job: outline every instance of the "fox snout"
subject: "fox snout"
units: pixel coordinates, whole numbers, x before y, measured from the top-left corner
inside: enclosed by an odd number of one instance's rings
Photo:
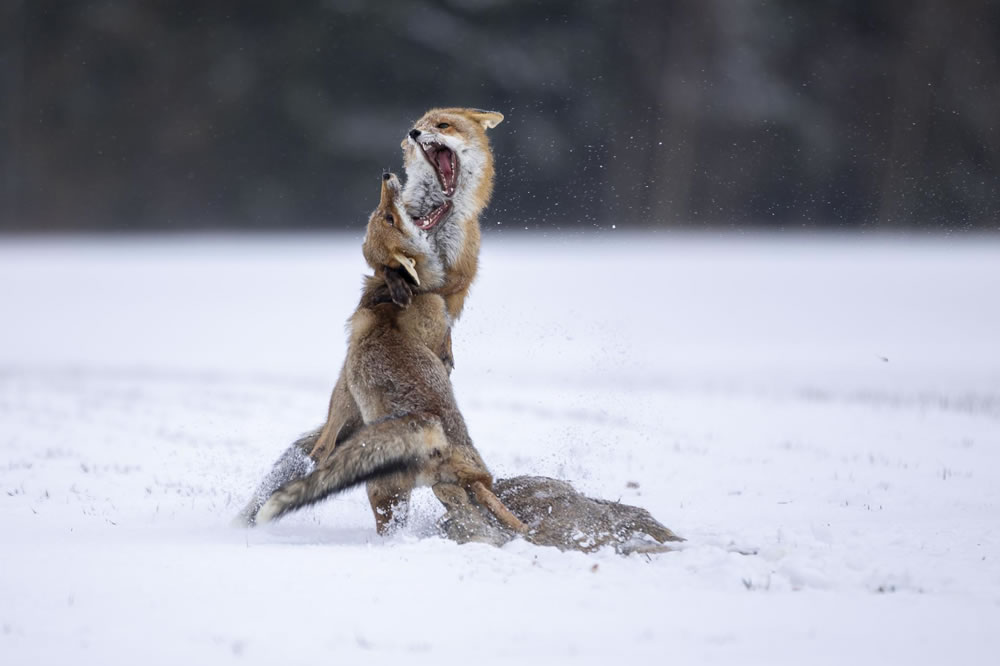
[[[396,197],[400,195],[402,189],[402,185],[397,175],[391,172],[384,172],[382,175],[382,190],[381,194],[380,205],[384,206],[388,206],[393,204]]]
[[[415,140],[421,135],[421,131],[415,128],[410,130],[409,135],[410,138]]]

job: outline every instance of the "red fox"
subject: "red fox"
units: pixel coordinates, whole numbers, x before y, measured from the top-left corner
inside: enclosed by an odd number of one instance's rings
[[[357,483],[378,479],[369,489],[379,531],[384,532],[408,501],[411,490],[418,485],[431,486],[437,494],[439,485],[468,489],[479,502],[507,528],[519,534],[527,530],[491,492],[492,477],[473,444],[454,398],[448,373],[439,353],[450,326],[445,300],[437,291],[446,279],[440,259],[402,204],[402,189],[396,176],[387,173],[383,180],[380,204],[369,220],[363,251],[367,261],[376,271],[366,280],[360,304],[349,322],[350,340],[343,373],[345,387],[357,406],[364,424],[339,444],[307,476],[285,483],[269,497],[257,514],[257,522],[266,522]],[[413,291],[406,308],[396,302],[386,278],[387,271],[401,270],[412,283]]]
[[[494,180],[493,155],[485,132],[497,126],[504,118],[501,113],[467,108],[431,109],[417,121],[402,142],[407,177],[403,195],[405,207],[416,225],[425,232],[433,255],[439,258],[443,279],[438,291],[444,298],[451,323],[458,319],[477,269],[480,240],[479,216],[491,198]],[[239,525],[253,524],[258,508],[276,487],[310,472],[317,460],[325,458],[363,424],[360,412],[348,390],[342,370],[331,396],[326,423],[320,428],[303,435],[280,456],[235,521]],[[384,279],[391,297],[401,304],[407,302],[410,288],[400,267],[384,270]],[[450,369],[453,365],[450,330],[442,345],[441,358]],[[373,510],[380,511],[373,498]]]

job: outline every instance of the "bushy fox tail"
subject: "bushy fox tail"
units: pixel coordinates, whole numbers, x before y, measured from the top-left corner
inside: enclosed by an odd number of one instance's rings
[[[305,476],[314,469],[314,463],[309,453],[315,445],[321,432],[321,428],[303,435],[285,450],[259,485],[248,502],[232,522],[233,527],[246,527],[254,524],[258,511],[276,489],[289,482]]]
[[[287,513],[319,501],[331,495],[367,481],[372,478],[396,472],[419,469],[430,457],[441,453],[448,445],[440,419],[430,414],[409,414],[401,417],[387,419],[364,427],[338,445],[322,464],[305,477],[290,482],[277,489],[263,505],[256,516],[256,523],[270,522]]]

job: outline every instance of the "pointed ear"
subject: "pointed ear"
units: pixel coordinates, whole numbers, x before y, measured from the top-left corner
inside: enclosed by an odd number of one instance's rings
[[[495,127],[504,120],[504,115],[498,112],[481,110],[482,109],[470,109],[468,113],[471,118],[481,124],[484,129],[491,129]]]

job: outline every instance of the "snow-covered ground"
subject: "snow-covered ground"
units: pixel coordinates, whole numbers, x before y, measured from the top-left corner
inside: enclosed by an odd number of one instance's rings
[[[363,492],[351,492],[265,530],[233,530],[227,523],[284,445],[322,420],[344,347],[343,323],[355,305],[363,264],[354,235],[2,240],[0,256],[0,664],[445,663],[830,663],[988,663],[1000,648],[1000,238],[931,239],[680,235],[487,235],[479,280],[454,338],[456,393],[478,446],[497,476],[531,473],[563,477],[592,495],[638,504],[689,540],[680,552],[656,556],[566,553],[515,542],[502,549],[451,543],[430,535],[439,507],[423,490],[405,534],[377,538]]]

